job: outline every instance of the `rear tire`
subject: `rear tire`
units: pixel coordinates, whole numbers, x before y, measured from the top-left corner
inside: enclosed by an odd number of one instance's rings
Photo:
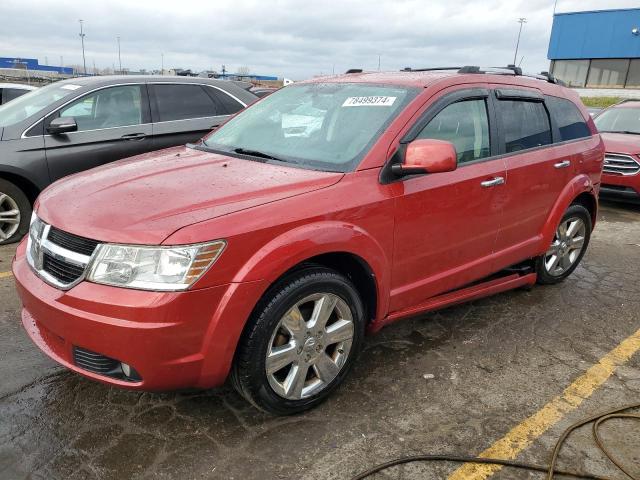
[[[592,230],[592,222],[590,212],[582,205],[574,204],[567,209],[557,229],[552,242],[547,252],[536,259],[535,266],[538,284],[548,285],[555,284],[563,281],[572,274],[579,264],[585,253],[589,243]]]
[[[31,204],[27,197],[22,190],[12,183],[4,179],[0,179],[0,245],[10,244],[19,241],[27,232],[29,227],[32,208]]]
[[[323,401],[337,388],[349,372],[362,345],[365,324],[364,307],[355,287],[347,278],[332,270],[318,266],[311,266],[288,275],[272,286],[256,307],[245,329],[239,344],[231,374],[231,381],[238,392],[256,407],[271,414],[282,415],[294,414],[314,407]]]

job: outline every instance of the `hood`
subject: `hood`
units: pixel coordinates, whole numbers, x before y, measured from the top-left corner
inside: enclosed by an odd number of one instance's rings
[[[628,154],[635,155],[640,153],[640,135],[612,133],[601,133],[601,136],[604,142],[606,152],[613,153]]]
[[[39,217],[58,228],[77,235],[105,242],[144,244],[159,244],[175,231],[188,225],[333,185],[343,177],[342,173],[321,172],[270,164],[225,156],[184,147],[176,147],[127,159],[65,178],[53,184],[40,195],[36,208]]]

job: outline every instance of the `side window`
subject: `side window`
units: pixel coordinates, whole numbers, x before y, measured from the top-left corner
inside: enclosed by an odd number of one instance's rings
[[[220,108],[218,115],[228,115],[233,114],[243,109],[244,106],[227,94],[216,89],[211,87],[204,87],[206,92],[216,101],[217,101]]]
[[[543,102],[536,102],[517,100],[500,100],[497,102],[498,108],[498,114],[501,117],[506,147],[506,153],[511,153],[536,147],[551,144],[552,140],[549,118]]]
[[[136,125],[142,123],[141,89],[138,85],[128,85],[105,88],[84,96],[62,109],[59,113],[59,117],[74,117],[80,131]]]
[[[579,110],[571,101],[557,97],[547,96],[546,103],[552,117],[557,124],[560,132],[560,141],[565,141],[583,138],[591,136],[591,132]]]
[[[214,101],[211,99],[200,85],[172,84],[156,84],[153,86],[155,94],[158,118],[153,121],[168,121],[189,119],[206,117],[218,115]]]
[[[468,100],[454,103],[446,107],[429,122],[418,135],[417,138],[424,138],[443,140],[452,142],[455,146],[459,163],[469,162],[490,156],[490,144],[488,114],[485,100]]]
[[[2,96],[2,100],[0,103],[3,104],[8,102],[28,92],[27,90],[11,88],[5,88],[2,90],[1,88],[0,91]]]

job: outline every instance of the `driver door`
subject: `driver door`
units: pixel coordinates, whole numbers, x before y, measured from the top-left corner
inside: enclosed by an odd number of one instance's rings
[[[152,128],[149,119],[149,106],[145,85],[141,84],[108,87],[89,93],[64,106],[45,120],[45,145],[47,161],[52,182],[57,179],[113,161],[132,156],[152,150],[151,134]],[[46,128],[53,119],[59,117],[74,117],[78,126],[78,131],[55,135],[47,134]]]
[[[458,288],[491,274],[494,262],[492,258],[501,224],[506,170],[504,160],[496,157],[492,142],[494,129],[491,100],[486,89],[459,90],[438,100],[408,133],[409,139],[426,138],[450,141],[456,148],[458,166],[455,171],[409,177],[401,181],[402,185],[401,194],[395,199],[395,232],[390,310],[395,311],[416,305],[433,296]]]

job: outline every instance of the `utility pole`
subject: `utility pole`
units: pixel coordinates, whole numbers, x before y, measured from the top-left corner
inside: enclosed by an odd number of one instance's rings
[[[222,68],[222,76],[224,80],[226,72],[226,67],[223,63]]]
[[[79,20],[80,26],[80,35],[82,47],[83,65],[84,72],[85,76],[87,72],[86,69],[86,63],[85,56],[84,39],[85,35],[83,32],[83,20],[81,19]]]
[[[378,71],[380,71],[381,67],[381,56],[379,53],[378,58]]]
[[[122,72],[121,55],[120,40],[120,36],[117,36],[118,51],[119,67],[119,72],[122,76]]]
[[[522,31],[524,23],[527,23],[527,19],[523,17],[519,18],[518,23],[520,23],[519,33],[518,35],[516,47],[514,56],[513,65],[516,65],[517,57],[519,46]]]
[[[164,55],[165,54],[161,53],[161,75],[164,75]]]

